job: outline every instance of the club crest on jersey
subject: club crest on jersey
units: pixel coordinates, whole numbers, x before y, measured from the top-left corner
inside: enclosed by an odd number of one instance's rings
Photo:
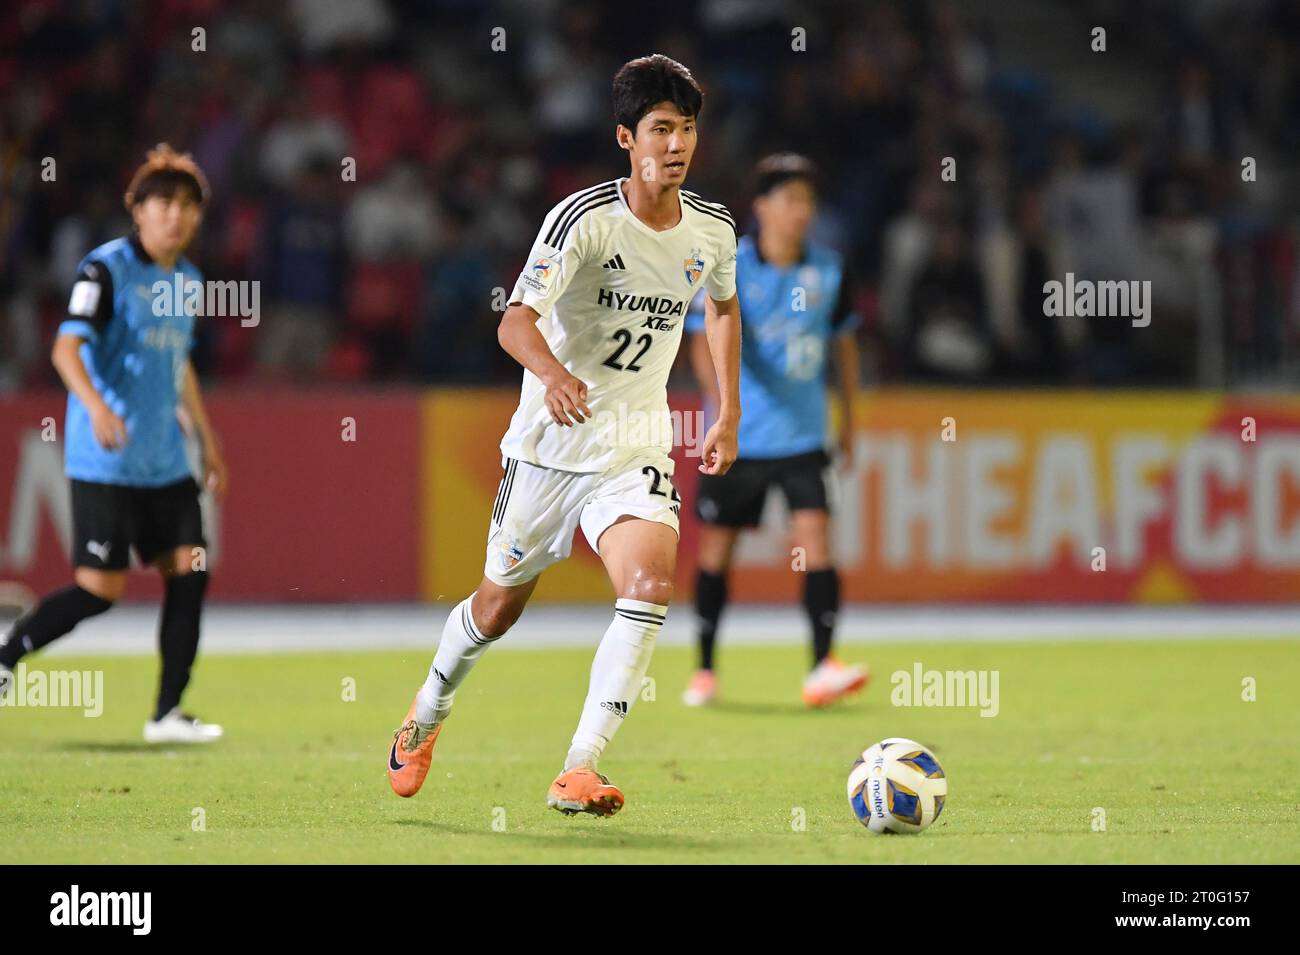
[[[545,256],[537,256],[519,278],[522,283],[537,292],[545,293],[548,289],[557,264],[551,259]]]
[[[501,566],[503,572],[510,571],[521,561],[525,554],[516,537],[503,542],[499,545],[499,558]]]
[[[684,261],[684,274],[688,284],[693,287],[701,275],[704,269],[704,262],[698,249],[692,249],[688,257]]]

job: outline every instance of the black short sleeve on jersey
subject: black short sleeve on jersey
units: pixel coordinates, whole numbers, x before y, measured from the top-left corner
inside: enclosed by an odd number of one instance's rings
[[[81,267],[74,285],[68,307],[68,318],[89,322],[97,331],[102,331],[111,319],[113,312],[113,285],[111,273],[106,265],[101,262],[92,260]]]
[[[842,275],[840,280],[836,303],[831,316],[831,329],[837,332],[852,322],[853,317],[851,296],[848,282],[846,277]]]

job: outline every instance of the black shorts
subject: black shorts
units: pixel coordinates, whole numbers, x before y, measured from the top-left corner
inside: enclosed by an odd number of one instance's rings
[[[72,560],[73,566],[112,571],[126,570],[129,565],[129,550],[133,545],[142,564],[150,564],[165,552],[184,546],[205,547],[198,485],[191,476],[172,484],[160,487],[138,487],[71,480],[71,494],[74,531]]]
[[[824,449],[793,456],[773,459],[737,459],[725,475],[705,475],[700,478],[696,495],[696,513],[705,523],[726,527],[755,527],[759,524],[768,489],[773,484],[780,486],[791,511],[807,509],[829,511],[824,471],[831,461]]]

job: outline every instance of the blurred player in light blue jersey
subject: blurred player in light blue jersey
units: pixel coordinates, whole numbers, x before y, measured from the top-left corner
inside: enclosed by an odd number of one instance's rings
[[[718,623],[727,599],[727,575],[740,531],[758,525],[769,487],[779,485],[789,506],[793,544],[802,549],[806,560],[803,601],[812,626],[812,668],[803,684],[803,700],[820,707],[862,689],[870,677],[865,667],[845,665],[831,655],[834,626],[839,607],[839,581],[829,548],[829,511],[824,472],[828,465],[826,370],[831,351],[836,357],[841,414],[837,445],[845,462],[850,452],[859,363],[855,332],[861,320],[850,310],[848,286],[839,254],[806,239],[816,211],[815,167],[801,155],[785,154],[768,157],[757,165],[754,210],[759,228],[739,241],[737,253],[738,289],[743,319],[740,395],[744,414],[739,427],[738,459],[727,474],[701,477],[695,508],[702,522],[696,585],[700,664],[683,697],[688,705],[707,705],[717,694],[714,654]],[[704,312],[692,312],[688,318],[692,363],[710,412],[716,406],[715,385],[704,335]]]
[[[179,707],[197,652],[201,611],[207,580],[199,487],[190,471],[178,410],[182,408],[202,446],[205,484],[218,494],[224,493],[228,473],[205,412],[191,358],[195,316],[175,305],[174,285],[201,281],[200,272],[182,254],[197,233],[208,197],[207,181],[197,164],[164,144],[151,151],[129,185],[124,201],[136,227],[133,233],[93,249],[82,261],[51,359],[69,392],[65,433],[65,466],[72,497],[74,584],[48,595],[14,625],[0,649],[0,692],[20,658],[60,638],[83,620],[107,611],[125,592],[130,551],[163,574],[165,590],[159,636],[162,665],[156,708],[143,730],[146,742],[205,742],[221,737],[222,729],[184,714]]]

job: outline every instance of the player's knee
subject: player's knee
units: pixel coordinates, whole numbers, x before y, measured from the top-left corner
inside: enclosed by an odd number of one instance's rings
[[[103,606],[95,612],[104,612],[124,595],[126,587],[126,575],[121,573],[108,573],[87,568],[78,568],[73,576],[79,588],[103,602]]]
[[[716,574],[725,572],[730,564],[737,536],[733,530],[709,527],[701,533],[697,561],[700,569]]]
[[[659,605],[667,605],[672,602],[674,586],[671,577],[656,575],[647,575],[636,579],[629,583],[624,597]]]

